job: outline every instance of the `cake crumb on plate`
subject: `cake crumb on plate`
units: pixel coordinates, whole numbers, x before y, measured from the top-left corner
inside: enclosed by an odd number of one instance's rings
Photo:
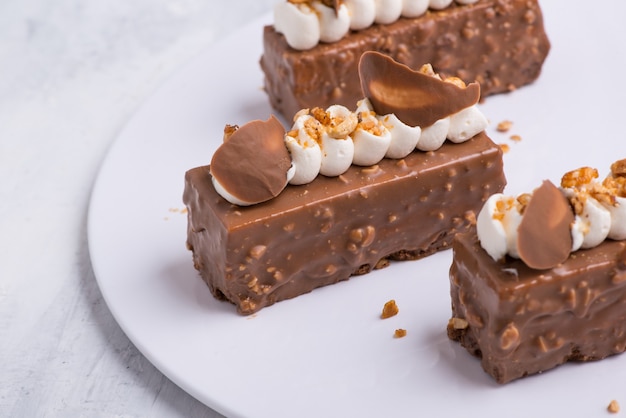
[[[611,401],[608,406],[607,409],[610,413],[617,413],[620,411],[620,407],[619,403],[615,400],[611,400]]]
[[[404,329],[403,329],[399,328],[401,329],[396,329],[394,333],[394,338],[402,338],[406,336],[407,335],[407,331]]]
[[[399,311],[399,309],[395,301],[395,300],[392,299],[385,303],[381,316],[382,319],[386,319],[391,317],[397,315]]]
[[[511,128],[513,124],[513,122],[509,120],[505,120],[503,121],[498,123],[496,130],[499,132],[508,132]]]

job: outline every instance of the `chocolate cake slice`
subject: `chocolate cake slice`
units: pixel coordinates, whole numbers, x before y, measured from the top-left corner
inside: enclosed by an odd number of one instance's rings
[[[245,207],[232,205],[218,194],[212,184],[208,166],[191,169],[185,176],[184,201],[188,208],[188,246],[193,253],[194,265],[217,298],[232,301],[241,314],[250,314],[276,302],[309,292],[315,288],[348,279],[351,275],[365,273],[388,264],[388,260],[412,260],[448,248],[454,235],[468,230],[475,220],[475,215],[489,195],[502,190],[505,184],[502,163],[502,150],[482,133],[461,144],[448,143],[435,152],[414,152],[400,160],[384,159],[377,165],[369,167],[352,166],[338,178],[320,176],[313,182],[299,186],[287,186],[279,196],[267,202]]]
[[[550,49],[550,44],[544,29],[542,12],[537,0],[478,0],[475,4],[462,5],[454,3],[442,10],[431,10],[416,18],[401,18],[391,24],[375,24],[365,29],[354,31],[336,42],[321,43],[311,49],[301,51],[291,48],[282,34],[273,25],[264,27],[263,39],[264,51],[259,63],[265,75],[265,88],[272,106],[289,120],[300,109],[318,107],[324,108],[334,104],[349,106],[362,97],[357,68],[360,57],[366,51],[379,51],[416,70],[428,62],[441,75],[459,77],[467,83],[475,81],[480,83],[483,96],[510,91],[534,81],[539,75],[544,61]]]
[[[626,348],[626,242],[609,240],[594,248],[578,251],[557,267],[546,271],[531,269],[523,261],[510,259],[503,263],[496,262],[482,249],[474,232],[456,236],[453,245],[453,262],[450,273],[453,318],[448,325],[448,336],[459,342],[473,355],[480,357],[483,369],[498,382],[502,383],[551,369],[568,361],[580,361],[599,360],[611,355],[624,352]]]
[[[598,360],[626,351],[626,169],[626,159],[612,165],[612,173],[601,183],[595,181],[597,170],[584,168],[565,174],[560,190],[547,181],[531,195],[524,195],[514,200],[501,196],[491,196],[479,214],[476,230],[456,236],[453,245],[453,261],[450,271],[452,317],[448,325],[448,335],[474,355],[480,357],[483,369],[498,382],[502,383],[548,370],[566,362]]]
[[[251,314],[266,306],[386,265],[391,260],[417,259],[449,247],[453,235],[469,229],[487,197],[502,190],[505,184],[501,149],[485,135],[487,121],[476,105],[480,95],[479,84],[466,85],[458,79],[442,79],[427,66],[416,72],[377,52],[367,52],[361,59],[359,68],[366,98],[358,102],[356,111],[337,105],[298,112],[291,129],[285,130],[273,116],[266,121],[252,121],[241,127],[226,126],[223,143],[214,154],[210,165],[189,170],[186,174],[183,200],[188,209],[188,246],[193,253],[194,264],[216,297],[234,303],[241,314]]]

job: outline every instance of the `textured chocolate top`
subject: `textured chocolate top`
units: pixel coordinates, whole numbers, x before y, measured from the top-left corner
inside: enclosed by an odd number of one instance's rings
[[[454,114],[477,103],[480,97],[480,86],[476,83],[472,83],[464,88],[419,71],[415,71],[385,55],[372,51],[362,54],[359,64],[359,75],[364,96],[369,99],[378,115],[394,114],[404,123],[411,126],[429,127],[439,120]]]

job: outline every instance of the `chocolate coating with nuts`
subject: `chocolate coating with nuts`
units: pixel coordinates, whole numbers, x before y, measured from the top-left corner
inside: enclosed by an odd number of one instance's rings
[[[361,55],[366,51],[379,51],[415,70],[427,63],[431,63],[436,72],[445,77],[456,76],[467,83],[480,82],[482,97],[496,93],[507,92],[532,82],[540,75],[541,68],[551,46],[544,29],[542,14],[538,0],[480,0],[471,6],[452,5],[444,10],[429,12],[415,19],[403,18],[389,25],[374,25],[361,31],[351,33],[338,42],[319,45],[307,51],[296,51],[288,46],[284,37],[268,25],[264,30],[264,50],[260,63],[265,76],[265,88],[272,106],[290,120],[299,109],[318,107],[325,108],[334,104],[351,106],[362,97],[357,67]]]
[[[475,215],[489,195],[501,191],[505,185],[501,149],[482,133],[462,144],[445,144],[436,152],[414,152],[402,160],[385,159],[373,167],[350,167],[347,172],[335,178],[321,176],[311,183],[300,186],[287,186],[281,194],[271,201],[248,207],[236,207],[226,202],[214,189],[208,175],[209,167],[199,167],[186,172],[183,200],[188,209],[188,230],[187,243],[192,252],[195,266],[216,297],[233,302],[241,314],[251,314],[276,302],[309,292],[315,288],[348,279],[351,275],[366,273],[377,266],[386,266],[386,259],[399,260],[416,259],[449,247],[453,236],[468,229],[475,222]]]
[[[495,261],[480,247],[476,233],[458,234],[453,243],[453,261],[450,271],[450,288],[453,319],[467,321],[467,327],[454,327],[451,320],[448,326],[448,336],[457,341],[473,355],[480,357],[483,369],[498,382],[502,383],[551,369],[567,361],[585,361],[596,360],[626,351],[626,241],[606,241],[597,247],[576,252],[556,268],[539,271],[528,267],[523,261],[509,258],[504,263]]]

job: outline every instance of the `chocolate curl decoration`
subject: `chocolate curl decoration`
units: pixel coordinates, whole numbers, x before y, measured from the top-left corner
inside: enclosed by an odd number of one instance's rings
[[[359,66],[359,73],[363,95],[369,99],[376,113],[380,115],[393,114],[406,124],[412,126],[429,127],[439,120],[454,114],[477,103],[480,96],[480,85],[475,82],[468,85],[464,88],[412,69],[395,61],[390,57],[377,52],[369,52],[363,54],[360,59]]]
[[[214,154],[210,166],[211,175],[216,179],[229,194],[248,204],[257,204],[276,197],[288,184],[287,173],[291,166],[291,158],[284,142],[285,129],[275,116],[271,116],[267,121],[256,120],[246,124],[232,132]]]
[[[522,220],[518,228],[518,252],[521,260],[531,268],[540,270],[552,268],[565,261],[569,256],[572,246],[571,225],[574,221],[574,214],[570,204],[561,191],[552,183],[546,180],[533,193],[528,204],[525,209]]]

